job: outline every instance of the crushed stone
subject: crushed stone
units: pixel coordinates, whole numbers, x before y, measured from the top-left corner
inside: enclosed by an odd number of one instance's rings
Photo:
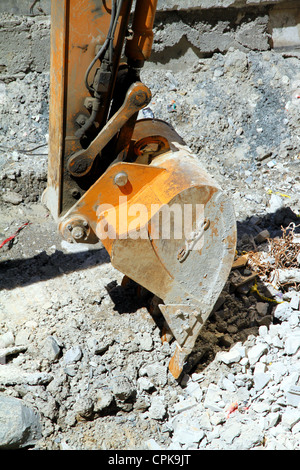
[[[300,402],[300,315],[297,285],[269,284],[259,271],[253,278],[253,265],[243,264],[232,271],[214,310],[199,336],[195,349],[187,361],[185,375],[178,384],[169,372],[168,364],[174,350],[174,342],[162,343],[158,319],[149,313],[150,296],[137,297],[136,286],[121,287],[122,275],[111,266],[108,255],[100,243],[85,250],[72,250],[59,236],[56,225],[40,201],[47,177],[49,73],[30,72],[24,77],[8,83],[0,83],[1,116],[0,151],[1,210],[0,229],[1,242],[26,222],[30,222],[12,241],[1,248],[0,335],[1,344],[0,387],[1,398],[18,399],[37,416],[41,432],[29,445],[36,449],[238,449],[299,449],[300,433],[298,406]],[[297,91],[300,87],[299,56],[272,51],[229,51],[225,54],[214,53],[210,58],[197,59],[190,69],[179,71],[157,69],[151,64],[143,71],[142,78],[152,91],[152,100],[147,111],[172,124],[198,157],[202,165],[221,185],[232,199],[235,207],[238,232],[237,254],[256,252],[269,256],[269,240],[281,239],[290,223],[299,224],[300,177],[299,173],[300,155],[299,99]]]

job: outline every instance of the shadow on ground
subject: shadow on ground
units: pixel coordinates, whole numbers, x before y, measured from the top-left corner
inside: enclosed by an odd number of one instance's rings
[[[20,259],[11,259],[0,262],[0,289],[12,289],[18,286],[25,286],[39,281],[46,280],[68,273],[85,270],[99,264],[110,263],[110,258],[105,248],[90,250],[74,253],[65,253],[59,250],[49,255],[44,251],[30,258]],[[296,214],[289,208],[283,208],[272,214],[265,214],[256,216],[252,216],[242,221],[237,221],[237,243],[238,247],[248,243],[250,244],[249,249],[255,249],[253,241],[259,232],[266,229],[269,231],[271,238],[282,235],[282,227],[287,227],[291,222],[295,224],[295,233],[300,233],[300,221]],[[117,297],[118,299],[117,305],[121,305],[120,298],[121,294],[119,289]]]
[[[295,229],[294,232],[295,234],[300,233],[300,220],[290,207],[284,207],[271,214],[268,213],[257,215],[252,216],[242,221],[237,221],[237,230],[238,246],[240,242],[241,243],[245,234],[255,237],[260,231],[266,230],[270,233],[270,238],[281,237],[283,233],[283,229],[287,228],[290,224],[294,224]]]
[[[252,292],[240,292],[229,288],[224,290],[225,294],[224,300],[213,312],[202,329],[193,352],[187,362],[187,372],[203,370],[211,363],[219,350],[226,350],[239,341],[245,341],[250,334],[257,334],[259,326],[273,322],[272,312],[274,305],[270,304],[266,310],[265,315],[258,317],[256,313],[256,303],[262,300]],[[20,286],[25,286],[65,274],[88,269],[99,264],[110,263],[110,258],[105,248],[82,252],[66,254],[58,250],[49,255],[44,251],[31,258],[6,260],[0,263],[0,290],[6,289],[10,290]],[[273,214],[266,214],[253,216],[241,221],[237,221],[237,244],[240,250],[256,250],[255,236],[263,230],[268,230],[271,238],[282,235],[284,229],[292,223],[294,228],[294,233],[300,233],[300,220],[290,208],[284,208]],[[106,288],[114,304],[114,310],[121,314],[135,312],[142,307],[146,307],[152,315],[150,307],[153,295],[147,291],[141,293],[140,286],[131,281],[126,287],[119,285],[113,278]],[[156,311],[155,321],[161,329],[164,323],[162,315],[158,316]],[[263,293],[268,297],[268,291]]]
[[[58,250],[54,253],[49,255],[44,251],[30,258],[22,259],[15,259],[3,261],[0,265],[0,290],[5,289],[11,290],[17,287],[27,286],[36,282],[48,280],[68,273],[85,270],[97,265],[111,262],[106,249],[102,248],[86,252],[86,251],[75,253],[64,253]]]

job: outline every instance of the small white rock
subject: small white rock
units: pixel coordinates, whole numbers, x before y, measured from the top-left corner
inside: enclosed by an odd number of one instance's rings
[[[296,293],[292,295],[290,302],[290,307],[295,310],[298,310],[299,306],[299,301],[300,299],[298,294]]]
[[[254,386],[257,391],[262,390],[269,382],[271,378],[271,377],[269,374],[265,373],[258,373],[254,375]]]
[[[227,351],[222,351],[217,354],[217,358],[222,362],[223,362],[228,365],[230,364],[239,362],[241,358],[242,357],[240,353],[236,348],[232,348],[231,350]]]
[[[267,352],[268,350],[268,346],[265,344],[257,344],[250,349],[249,348],[248,354],[248,358],[251,366],[257,363],[261,356]]]
[[[298,350],[300,347],[300,333],[288,336],[285,342],[285,346],[284,350],[286,354],[291,355],[295,354]]]
[[[67,364],[74,362],[76,362],[80,360],[82,356],[82,351],[80,347],[78,346],[74,346],[67,351],[64,356],[64,362]]]

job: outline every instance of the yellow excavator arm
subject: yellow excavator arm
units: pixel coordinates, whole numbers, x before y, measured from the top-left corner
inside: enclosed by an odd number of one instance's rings
[[[51,65],[48,184],[43,199],[57,223],[63,237],[73,243],[96,243],[100,240],[108,252],[114,267],[160,299],[159,307],[176,341],[176,348],[169,367],[174,377],[180,378],[187,357],[193,349],[200,330],[213,309],[228,277],[234,258],[236,242],[236,225],[232,203],[210,175],[200,167],[198,160],[170,125],[158,119],[138,119],[139,112],[151,102],[151,91],[140,81],[140,70],[150,57],[153,39],[153,27],[158,0],[136,0],[134,7],[132,0],[51,0]]]

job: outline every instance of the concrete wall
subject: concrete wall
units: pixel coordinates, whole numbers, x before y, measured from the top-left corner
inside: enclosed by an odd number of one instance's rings
[[[250,6],[271,5],[283,3],[285,0],[176,0],[158,0],[158,10],[167,11],[173,10],[198,9],[225,8],[231,7],[240,8]],[[24,15],[29,14],[30,7],[33,3],[34,0],[1,0],[0,5],[0,13],[5,12]],[[39,0],[34,8],[34,12],[38,12],[37,8],[40,7],[46,14],[50,14],[51,4],[51,0]],[[295,4],[298,2],[295,0]]]
[[[23,76],[30,71],[42,72],[49,69],[50,51],[50,16],[41,16],[34,18],[29,17],[5,16],[0,19],[0,80],[6,81]]]
[[[198,57],[208,56],[216,52],[225,52],[231,47],[244,50],[266,50],[273,47],[283,49],[300,48],[300,1],[268,0],[159,0],[155,26],[155,36],[151,60],[159,65],[177,61],[181,57],[186,62],[194,60]],[[30,71],[40,72],[49,70],[50,44],[50,20],[51,0],[39,0],[33,8],[33,16],[29,13],[34,0],[0,0],[0,81],[10,81],[23,76]]]
[[[34,0],[0,0],[0,13],[10,13],[20,15],[29,15],[31,6],[34,2]],[[49,15],[51,8],[51,0],[39,0],[33,10],[35,14],[37,13]],[[42,11],[39,11],[38,8],[41,8]]]
[[[297,0],[286,4],[286,3],[275,6],[271,11],[269,23],[269,29],[271,37],[271,47],[286,49],[296,47],[300,48],[300,2]]]
[[[178,0],[180,1],[172,0],[158,0],[158,10],[166,10],[168,11],[176,9],[176,10],[197,9],[232,8],[243,8],[251,6],[258,6],[273,5],[282,3],[286,0]],[[294,1],[297,2],[297,0]]]
[[[0,0],[0,13],[12,13],[16,15],[30,15],[30,8],[34,1],[35,0]],[[33,10],[35,14],[36,13],[50,15],[51,5],[51,0],[39,0]],[[36,8],[41,8],[42,11],[40,11]]]

